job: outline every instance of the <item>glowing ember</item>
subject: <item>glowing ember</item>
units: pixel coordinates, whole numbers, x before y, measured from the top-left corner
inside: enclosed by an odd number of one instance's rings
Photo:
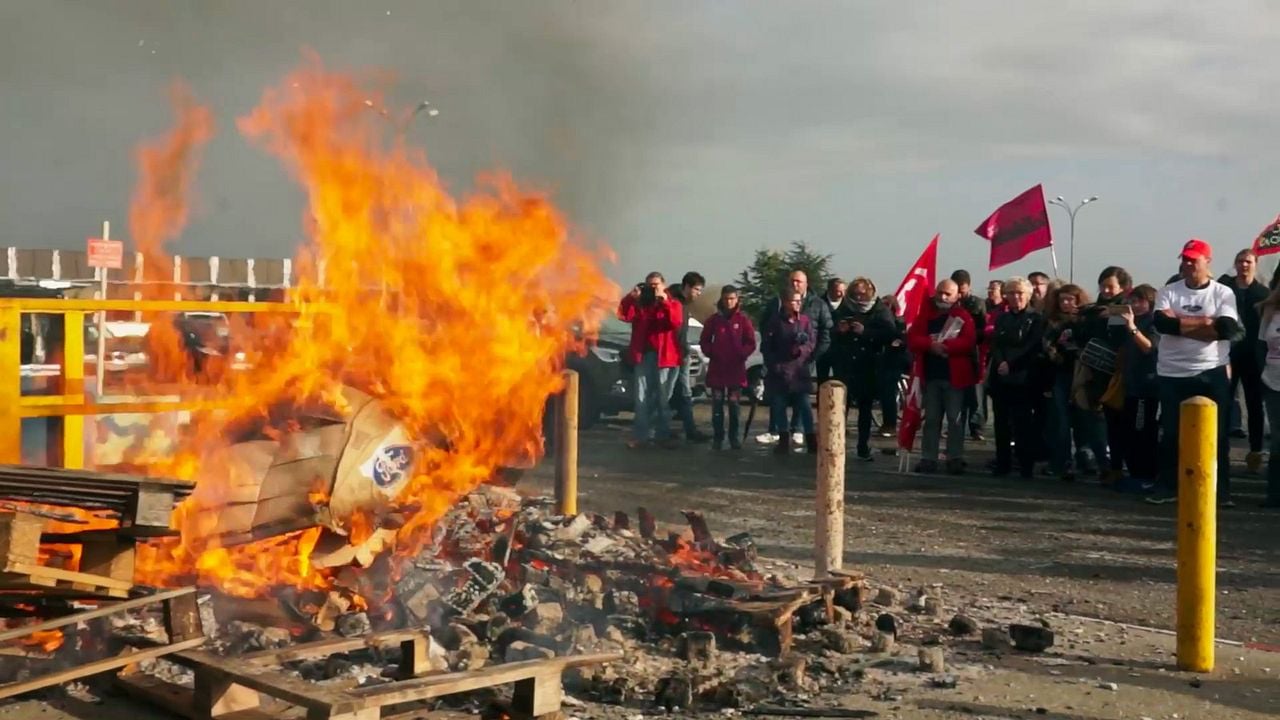
[[[64,636],[62,630],[49,630],[45,631],[37,631],[26,637],[22,638],[20,644],[24,647],[32,649],[36,649],[44,653],[52,653],[61,647],[64,642]]]
[[[378,399],[413,437],[444,437],[443,443],[421,447],[396,503],[400,518],[395,538],[396,556],[411,557],[427,539],[429,527],[464,493],[491,478],[500,465],[527,462],[539,456],[541,415],[547,397],[560,389],[562,357],[576,348],[571,326],[595,321],[594,309],[608,306],[618,292],[598,267],[608,251],[588,252],[572,241],[565,219],[545,196],[523,191],[504,173],[483,178],[478,193],[458,201],[449,195],[421,152],[384,138],[388,129],[366,103],[372,95],[352,78],[327,72],[315,61],[266,93],[259,107],[238,122],[241,130],[284,161],[308,193],[307,242],[298,255],[299,284],[290,297],[301,317],[255,318],[252,332],[240,333],[256,361],[249,370],[219,378],[220,411],[199,414],[174,456],[131,458],[154,474],[191,478],[234,440],[238,429],[263,422],[280,406],[344,408],[341,386],[352,386]],[[331,577],[310,562],[322,531],[314,529],[225,548],[214,534],[219,509],[246,479],[229,464],[215,480],[206,476],[173,518],[181,540],[152,546],[138,556],[139,582],[162,585],[195,580],[239,596],[261,595],[277,584],[309,589],[329,588]],[[191,167],[192,152],[161,153],[177,186],[166,192],[147,168],[130,218],[144,218],[152,238],[168,238],[181,223],[150,222],[153,214],[182,219],[187,175],[171,166]],[[199,145],[207,136],[190,128],[192,113],[183,111],[171,141],[156,146]],[[353,545],[363,541],[380,525],[370,517],[340,518]],[[310,500],[325,503],[325,489],[313,489]]]

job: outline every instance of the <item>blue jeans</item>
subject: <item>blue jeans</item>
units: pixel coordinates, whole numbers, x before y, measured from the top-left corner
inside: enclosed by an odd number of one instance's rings
[[[1078,466],[1087,456],[1086,449],[1091,452],[1098,467],[1105,468],[1108,461],[1105,430],[1100,413],[1081,409],[1071,401],[1072,376],[1059,373],[1055,379],[1052,398],[1053,408],[1049,416],[1050,430],[1050,468],[1053,473],[1061,474],[1070,467],[1073,435]]]
[[[1264,395],[1266,411],[1273,430],[1269,443],[1270,455],[1268,459],[1266,474],[1267,482],[1265,499],[1268,504],[1280,504],[1280,392],[1272,390],[1264,385]]]
[[[651,351],[645,353],[635,371],[633,382],[635,403],[634,407],[635,417],[633,425],[633,437],[640,442],[649,441],[651,432],[657,440],[666,440],[669,436],[667,409],[677,377],[677,368],[659,368],[656,353]]]
[[[695,421],[693,415],[692,388],[689,357],[686,355],[679,367],[675,368],[676,376],[671,403],[679,415],[686,437],[692,440],[697,432]]]
[[[814,434],[814,419],[807,391],[789,392],[772,392],[770,412],[770,431],[781,436],[789,432],[789,426],[793,428],[803,428],[804,434]],[[792,412],[790,424],[788,424],[787,412],[789,408]]]

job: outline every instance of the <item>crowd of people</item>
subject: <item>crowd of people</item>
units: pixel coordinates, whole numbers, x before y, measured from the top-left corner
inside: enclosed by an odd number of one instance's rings
[[[908,327],[893,296],[880,297],[870,278],[829,279],[822,295],[812,291],[804,271],[791,271],[785,289],[753,320],[741,309],[738,288],[723,286],[715,313],[705,322],[699,344],[710,365],[705,379],[712,403],[712,436],[702,436],[693,419],[687,306],[701,294],[706,280],[694,271],[670,288],[656,271],[621,300],[617,316],[632,326],[629,359],[634,368],[635,420],[629,446],[673,445],[667,407],[675,407],[689,441],[711,440],[715,449],[742,446],[741,401],[747,382],[747,361],[756,351],[758,326],[769,415],[768,431],[761,439],[780,453],[817,450],[811,398],[815,385],[836,378],[846,385],[849,410],[856,410],[856,459],[871,462],[875,405],[882,410],[878,430],[885,438],[897,435],[900,383],[905,373],[919,385],[923,417],[919,473],[966,474],[965,441],[985,439],[986,427],[993,426],[995,454],[987,469],[998,476],[1044,474],[1067,480],[1094,477],[1107,486],[1144,493],[1152,503],[1176,500],[1180,405],[1189,398],[1203,395],[1218,405],[1218,500],[1232,507],[1230,437],[1248,438],[1247,470],[1267,473],[1265,507],[1280,508],[1280,312],[1280,269],[1268,287],[1256,277],[1257,259],[1250,249],[1235,254],[1233,272],[1213,279],[1211,245],[1195,238],[1181,248],[1178,273],[1162,285],[1138,284],[1123,267],[1108,266],[1098,276],[1096,297],[1079,285],[1051,279],[1045,272],[989,282],[985,299],[973,294],[970,273],[959,269],[942,281]],[[1271,420],[1269,455],[1263,455],[1266,417]],[[1235,400],[1243,388],[1244,413]]]

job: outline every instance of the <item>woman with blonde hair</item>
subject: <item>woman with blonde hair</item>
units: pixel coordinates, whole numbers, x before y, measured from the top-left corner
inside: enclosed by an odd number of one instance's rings
[[[1030,308],[1032,289],[1030,282],[1020,276],[1003,283],[1003,293],[1006,308],[995,321],[991,337],[989,380],[994,413],[996,456],[994,475],[1006,476],[1013,470],[1013,452],[1016,447],[1021,477],[1029,479],[1033,476],[1036,448],[1034,410],[1034,393],[1030,392],[1034,368],[1041,352],[1044,323],[1040,313]]]

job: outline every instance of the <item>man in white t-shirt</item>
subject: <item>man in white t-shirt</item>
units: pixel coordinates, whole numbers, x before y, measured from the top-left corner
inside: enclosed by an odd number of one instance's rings
[[[1214,280],[1211,273],[1212,247],[1202,240],[1193,239],[1184,244],[1180,257],[1180,279],[1165,286],[1156,296],[1154,325],[1161,337],[1157,368],[1161,406],[1162,433],[1158,492],[1150,501],[1159,503],[1176,501],[1177,491],[1178,447],[1180,406],[1184,400],[1197,396],[1209,397],[1218,405],[1218,500],[1222,506],[1233,507],[1230,492],[1229,438],[1230,380],[1228,370],[1231,344],[1244,337],[1233,289]]]

